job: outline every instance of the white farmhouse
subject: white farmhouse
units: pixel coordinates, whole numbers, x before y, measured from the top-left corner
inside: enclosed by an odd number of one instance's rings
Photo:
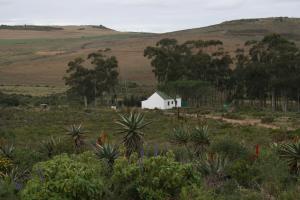
[[[162,92],[158,91],[157,91],[152,95],[147,99],[148,100],[142,101],[142,109],[155,109],[155,108],[164,110],[169,109],[171,109],[177,107],[181,107],[181,98],[177,97],[175,102],[175,99],[169,96]]]

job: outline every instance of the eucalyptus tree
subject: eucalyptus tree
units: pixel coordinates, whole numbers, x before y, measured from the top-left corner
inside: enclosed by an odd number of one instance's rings
[[[93,53],[88,55],[88,59],[92,60],[91,61],[91,64],[94,65],[93,75],[94,87],[93,86],[94,90],[95,106],[96,104],[96,99],[99,95],[101,98],[104,92],[111,93],[115,93],[115,88],[118,82],[118,76],[119,74],[117,70],[118,66],[118,62],[115,56],[108,57],[103,54],[102,51],[97,51],[99,52]]]
[[[162,83],[170,81],[174,81],[180,79],[184,76],[185,68],[183,61],[184,53],[185,53],[184,48],[184,46],[178,44],[178,41],[175,39],[171,39],[167,38],[161,40],[157,43],[155,47],[147,47],[144,51],[144,56],[151,60],[151,64],[153,68],[152,72],[153,71],[159,83]]]
[[[82,96],[84,100],[85,107],[94,99],[96,106],[96,97],[102,97],[104,92],[110,93],[114,92],[115,87],[118,82],[118,75],[119,75],[117,70],[118,66],[118,62],[115,56],[106,56],[103,51],[97,51],[99,52],[89,54],[87,60],[81,58],[77,58],[73,61],[69,62],[69,67],[67,71],[67,76],[64,77],[65,83],[67,85],[70,87],[69,92],[76,95]],[[90,62],[89,66],[84,66],[84,64],[88,64]]]
[[[272,109],[274,112],[276,105],[276,100],[280,96],[283,111],[287,111],[287,104],[290,97],[291,99],[290,93],[297,93],[299,86],[294,85],[299,82],[299,49],[294,42],[292,42],[277,34],[265,36],[261,41],[256,41],[247,42],[246,45],[249,46],[249,54],[250,60],[249,67],[257,71],[265,71],[266,77],[259,79],[267,84],[268,89],[268,93],[271,95]],[[260,91],[257,97],[262,98],[261,93],[265,91]]]
[[[69,69],[68,67],[67,72],[68,76],[64,76],[65,84],[70,87],[69,91],[67,92],[83,97],[85,107],[87,107],[88,103],[92,98],[93,96],[93,91],[90,89],[94,86],[92,79],[93,75],[93,71],[84,67],[83,64],[85,60],[81,58],[76,58],[76,59],[68,63]]]
[[[220,91],[224,91],[230,89],[230,76],[232,72],[230,65],[232,64],[232,60],[229,54],[223,51],[222,47],[223,43],[221,41],[215,40],[203,41],[205,40],[186,41],[185,43],[179,44],[177,40],[165,38],[158,42],[155,47],[147,47],[144,52],[144,56],[151,60],[151,66],[153,67],[153,71],[160,85],[168,85],[169,83],[181,81],[197,81],[208,82],[215,86]],[[213,50],[208,48],[213,47]]]

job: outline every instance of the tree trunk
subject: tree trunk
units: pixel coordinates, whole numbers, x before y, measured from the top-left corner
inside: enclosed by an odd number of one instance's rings
[[[298,108],[298,112],[300,112],[300,93],[298,91],[298,97],[297,102]]]
[[[84,105],[86,109],[88,105],[88,103],[87,98],[88,97],[84,96]]]
[[[271,99],[272,111],[273,112],[275,112],[276,107],[275,102],[275,91],[276,90],[272,89],[272,94],[270,95],[272,95]]]
[[[287,112],[287,97],[286,92],[282,92],[282,96],[281,100],[282,106],[282,110],[283,112]]]
[[[97,90],[96,83],[95,81],[94,90],[94,106],[97,107]]]

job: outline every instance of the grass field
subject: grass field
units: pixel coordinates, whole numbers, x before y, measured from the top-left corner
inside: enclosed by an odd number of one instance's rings
[[[102,132],[107,133],[113,141],[121,141],[122,135],[116,133],[117,126],[115,123],[121,113],[128,112],[124,109],[117,112],[107,108],[91,109],[87,111],[80,108],[68,107],[53,107],[48,111],[43,111],[38,108],[1,108],[0,119],[1,134],[13,141],[18,145],[24,145],[37,146],[41,140],[48,138],[51,136],[67,138],[65,129],[74,124],[82,124],[87,131],[86,136],[87,143],[94,142]],[[179,121],[175,116],[164,115],[162,111],[144,111],[146,120],[152,122],[145,130],[145,141],[151,145],[157,144],[162,145],[172,145],[169,141],[169,136],[174,128],[183,125],[193,127],[201,124],[205,121],[208,125],[213,138],[234,137],[235,140],[242,141],[248,145],[253,146],[259,144],[268,146],[270,143],[274,142],[279,138],[287,138],[299,133],[296,131],[288,131],[284,128],[276,130],[254,126],[241,125],[228,123],[219,120],[199,118],[192,118],[188,117]],[[288,114],[279,116],[279,113],[276,119],[278,123],[282,117],[288,117],[293,115],[293,121],[289,123],[295,127],[300,122],[300,115]]]
[[[48,96],[54,94],[62,93],[66,91],[67,89],[67,87],[62,87],[64,86],[59,87],[55,86],[30,86],[24,85],[26,86],[18,85],[1,85],[0,87],[0,91],[7,94],[19,94],[35,96]]]

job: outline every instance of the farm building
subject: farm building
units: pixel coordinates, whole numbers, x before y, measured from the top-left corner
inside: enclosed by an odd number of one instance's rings
[[[142,101],[142,109],[155,109],[155,108],[164,110],[169,109],[171,109],[177,107],[181,107],[181,98],[179,97],[176,98],[176,100],[173,98],[162,92],[158,91],[157,91],[152,95],[147,99],[148,100]]]

